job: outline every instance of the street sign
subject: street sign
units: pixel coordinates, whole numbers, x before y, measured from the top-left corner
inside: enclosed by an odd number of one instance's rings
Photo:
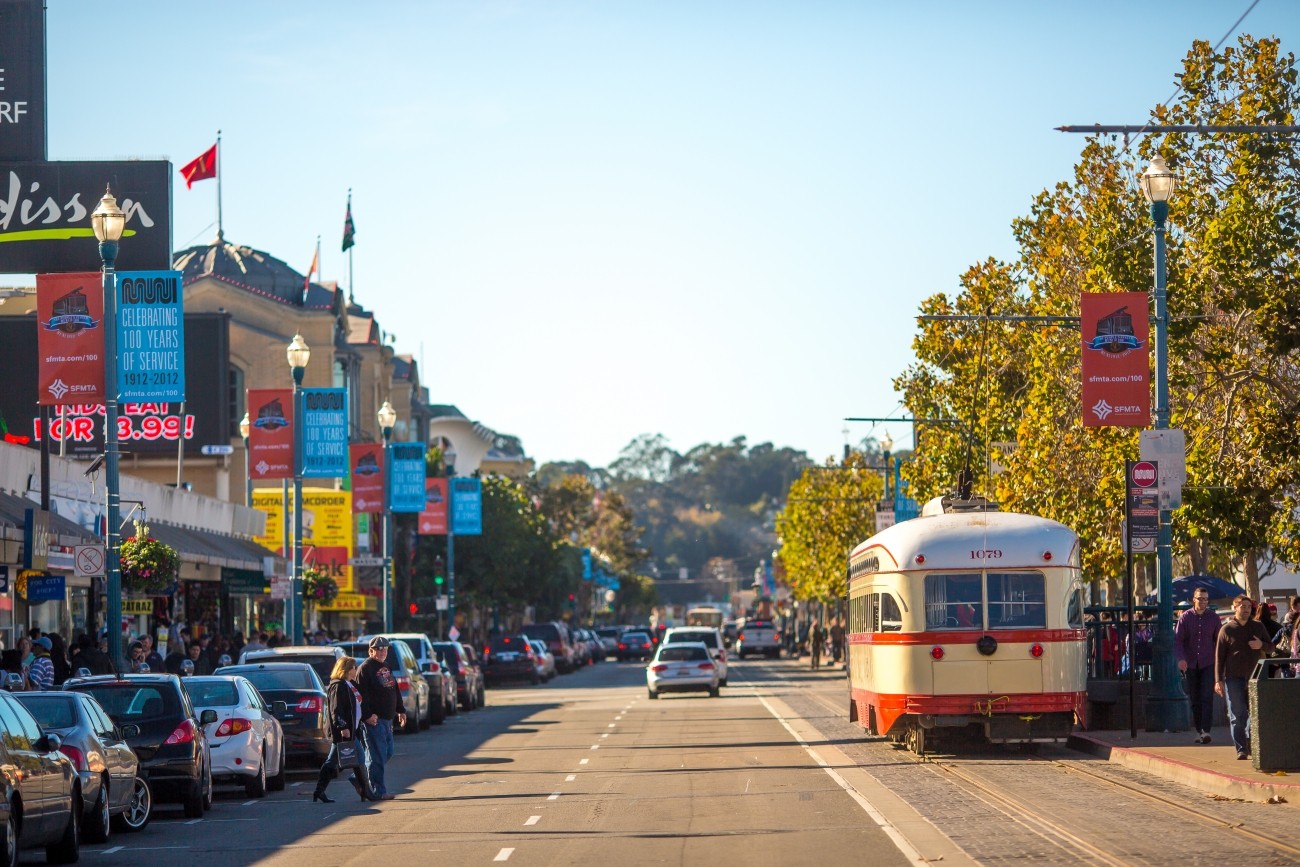
[[[356,567],[382,567],[385,563],[385,558],[378,556],[357,556],[348,559],[349,565]]]
[[[79,577],[97,577],[105,574],[106,551],[103,545],[82,545],[74,547],[74,562],[75,574]]]
[[[1159,470],[1159,491],[1161,508],[1171,510],[1180,507],[1182,503],[1182,489],[1186,482],[1186,453],[1185,432],[1179,428],[1178,429],[1146,430],[1140,432],[1140,459],[1157,463]]]
[[[435,607],[437,611],[445,611],[449,609],[449,598],[447,594],[437,595],[435,602]]]
[[[875,511],[875,524],[876,532],[879,532],[889,527],[893,527],[896,522],[894,509],[890,507],[878,507]]]
[[[1131,551],[1130,547],[1130,537],[1127,531],[1127,521],[1121,521],[1121,540],[1123,553],[1144,554],[1156,553],[1157,547],[1157,536],[1139,536],[1135,535],[1131,537]]]
[[[1140,553],[1138,540],[1150,540],[1153,546],[1159,531],[1159,499],[1157,491],[1159,472],[1157,464],[1149,461],[1126,461],[1127,479],[1125,505],[1126,527],[1124,537],[1126,541],[1131,539],[1134,553]]]
[[[457,627],[453,625],[449,628],[448,635],[449,640],[453,641],[457,641],[461,634]]]
[[[227,445],[205,445],[200,448],[203,455],[232,455],[234,450],[233,446]]]

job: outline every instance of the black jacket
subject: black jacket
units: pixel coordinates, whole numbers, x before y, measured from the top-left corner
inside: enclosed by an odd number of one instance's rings
[[[397,715],[406,713],[396,681],[392,673],[385,664],[374,657],[369,657],[359,667],[359,674],[357,682],[362,698],[362,719],[368,719],[372,714],[383,720],[393,720]]]
[[[343,680],[335,679],[330,681],[327,690],[327,709],[331,727],[332,740],[336,743],[356,739],[359,721],[356,717],[356,704],[352,692]],[[344,728],[350,733],[347,739],[343,738],[340,733]]]

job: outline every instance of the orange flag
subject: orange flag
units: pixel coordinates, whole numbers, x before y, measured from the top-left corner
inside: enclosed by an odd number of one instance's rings
[[[215,178],[217,174],[217,145],[215,144],[198,157],[179,170],[186,181],[187,189],[191,188],[193,182],[208,179]]]

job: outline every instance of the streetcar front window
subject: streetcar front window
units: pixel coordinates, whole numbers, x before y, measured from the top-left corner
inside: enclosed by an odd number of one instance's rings
[[[982,577],[979,572],[930,574],[925,577],[925,594],[926,628],[931,630],[950,629],[983,629]]]
[[[1002,629],[1046,628],[1045,581],[1043,574],[1038,572],[1019,572],[1005,573],[990,572],[987,576],[989,614],[989,629]]]

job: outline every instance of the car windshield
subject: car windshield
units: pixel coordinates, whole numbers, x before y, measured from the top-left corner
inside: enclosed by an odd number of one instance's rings
[[[126,683],[121,684],[97,684],[79,688],[79,690],[91,695],[117,723],[134,723],[181,715],[180,699],[176,691],[161,685]]]
[[[648,634],[639,632],[630,632],[624,634],[621,640],[625,643],[634,643],[638,642],[643,643],[649,642],[649,638]]]
[[[707,632],[678,632],[670,633],[666,640],[669,643],[679,643],[688,642],[703,643],[712,648],[716,648],[718,644],[716,633],[709,631]]]
[[[450,667],[454,667],[459,660],[460,656],[457,649],[453,644],[434,644],[435,652],[440,660],[446,663]]]
[[[273,666],[264,669],[233,671],[222,672],[232,674],[237,673],[246,678],[261,692],[280,690],[322,690],[321,685],[308,669]]]
[[[255,658],[248,658],[247,663],[270,664],[309,664],[316,672],[322,683],[328,682],[336,660],[335,654],[331,651],[329,654],[313,654],[277,655],[260,656],[260,654]],[[308,687],[290,687],[294,688],[310,688]]]
[[[70,728],[77,724],[74,703],[76,699],[69,696],[44,696],[37,694],[27,694],[19,693],[14,696],[32,715],[43,729],[62,728]]]
[[[696,646],[666,646],[661,649],[658,657],[660,661],[666,661],[670,662],[700,660],[708,659],[708,653],[704,648]]]
[[[423,651],[422,643],[419,639],[411,638],[400,639],[404,643],[410,648],[414,656],[419,659]]]
[[[236,706],[239,702],[238,692],[233,681],[222,679],[207,679],[187,678],[182,682],[193,704],[200,707],[225,707]]]
[[[524,652],[528,643],[527,639],[516,636],[497,636],[492,638],[489,645],[492,653],[511,652]]]

